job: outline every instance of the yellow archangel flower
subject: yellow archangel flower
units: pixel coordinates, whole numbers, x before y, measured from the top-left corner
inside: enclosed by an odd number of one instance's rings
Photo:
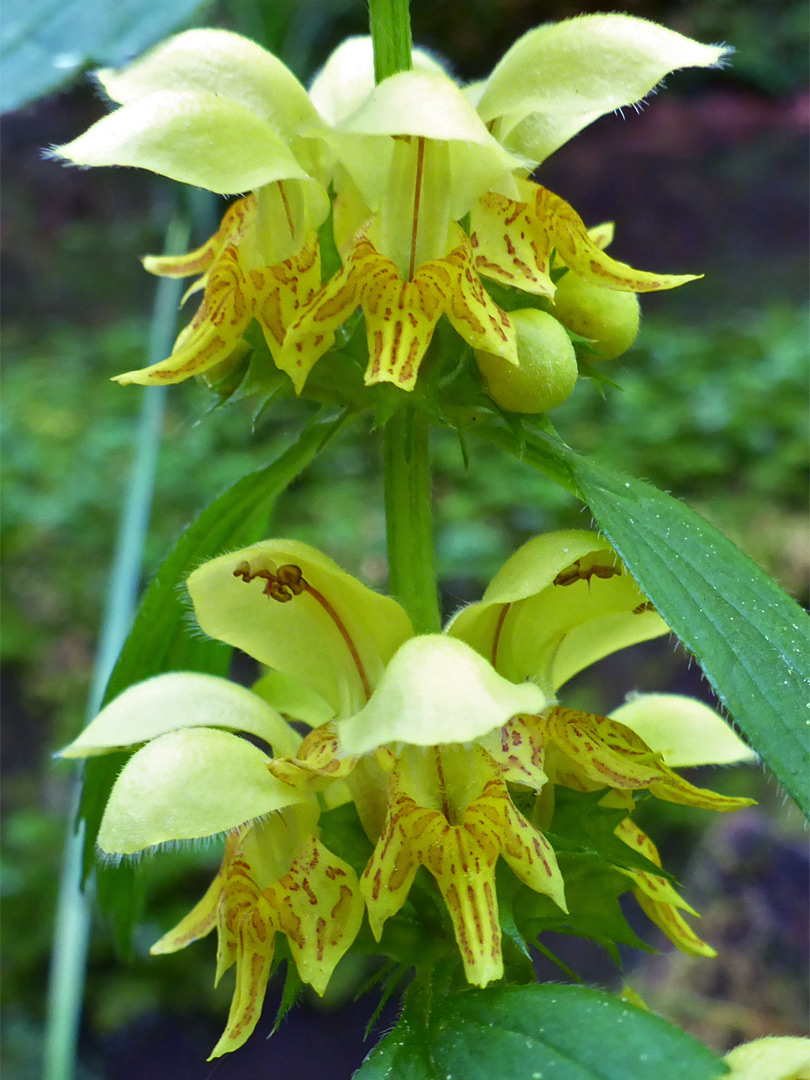
[[[344,256],[344,268],[306,305],[290,328],[284,349],[300,367],[300,382],[329,345],[332,331],[361,304],[366,322],[369,357],[366,382],[389,381],[411,390],[438,319],[444,314],[468,345],[516,366],[519,362],[512,322],[484,290],[480,276],[553,300],[551,260],[556,249],[559,267],[610,290],[640,292],[675,287],[693,278],[639,272],[608,257],[590,237],[578,214],[559,197],[525,179],[529,172],[578,131],[603,114],[640,101],[667,74],[682,67],[716,65],[725,50],[699,44],[652,23],[622,15],[587,16],[537,28],[522,37],[497,65],[489,79],[463,92],[443,73],[421,63],[372,87],[371,41],[353,38],[338,48],[311,88],[312,98],[332,127],[328,137],[336,153],[335,237]],[[470,214],[469,234],[456,224]]]
[[[519,365],[514,327],[483,286],[481,276],[554,301],[551,259],[583,280],[610,290],[636,293],[674,287],[693,278],[639,272],[607,256],[568,203],[526,179],[530,170],[595,118],[645,98],[667,74],[684,67],[717,65],[725,49],[700,44],[653,23],[626,15],[593,15],[538,27],[516,42],[485,81],[462,91],[435,61],[417,49],[412,70],[392,76],[374,87],[370,38],[350,39],[334,51],[309,94],[279,60],[240,36],[217,30],[190,31],[170,40],[120,72],[100,72],[103,88],[120,107],[56,154],[78,165],[134,165],[224,194],[254,192],[230,208],[216,236],[190,256],[146,259],[147,269],[172,276],[202,274],[203,303],[165,362],[118,377],[125,382],[172,382],[209,370],[230,355],[252,318],[260,324],[275,361],[300,392],[313,365],[333,344],[335,331],[360,305],[365,316],[369,358],[366,383],[387,381],[411,390],[437,322],[444,314],[467,344],[510,365]],[[322,285],[316,231],[329,214],[328,184],[335,184],[334,231],[344,266]]]
[[[315,136],[321,121],[305,89],[283,63],[250,40],[224,30],[191,30],[166,41],[121,71],[101,70],[97,77],[110,99],[120,106],[71,143],[53,151],[66,161],[85,166],[120,165],[138,167],[224,195],[252,192],[229,208],[217,233],[199,249],[185,256],[146,257],[144,266],[153,273],[173,277],[202,275],[186,295],[204,288],[203,302],[168,358],[148,368],[119,375],[118,382],[151,385],[176,382],[210,370],[230,356],[253,318],[260,324],[272,356],[277,359],[287,326],[296,310],[322,284],[317,229],[329,214],[328,175],[323,146]]]
[[[658,866],[658,851],[630,819],[634,791],[647,790],[660,799],[726,811],[747,803],[695,788],[673,772],[671,765],[737,761],[751,755],[730,728],[706,706],[674,695],[641,695],[606,719],[557,706],[556,691],[574,674],[617,649],[667,633],[667,628],[610,549],[593,533],[573,531],[537,537],[508,560],[479,602],[461,610],[442,634],[416,636],[400,604],[367,588],[319,552],[297,541],[271,540],[207,562],[188,581],[198,623],[207,634],[246,651],[271,670],[253,692],[216,677],[189,673],[160,675],[130,688],[108,705],[63,754],[78,758],[140,743],[112,789],[97,842],[103,853],[119,856],[223,833],[229,835],[222,869],[199,906],[154,948],[175,950],[216,927],[220,938],[218,975],[236,960],[237,985],[228,1026],[215,1054],[242,1044],[258,1018],[277,933],[285,934],[301,976],[320,992],[359,929],[364,906],[376,939],[404,903],[420,865],[432,875],[450,914],[467,979],[482,986],[504,974],[494,869],[501,858],[525,885],[565,908],[564,884],[554,852],[538,823],[516,809],[513,791],[535,792],[538,809],[557,784],[581,791],[604,790],[604,803],[629,811],[616,834]],[[684,951],[711,954],[679,913],[691,910],[664,876],[627,870],[632,889],[646,912]],[[318,840],[319,799],[330,807],[351,799],[375,849],[360,878]],[[309,724],[313,729],[303,742],[280,714]],[[245,732],[272,747],[272,757],[236,734]]]
[[[212,1056],[238,1048],[248,1037],[258,1021],[272,964],[276,933],[284,934],[301,978],[322,995],[336,965],[356,937],[364,914],[356,872],[318,840],[318,799],[279,782],[269,771],[270,756],[236,733],[251,735],[278,754],[294,753],[302,739],[263,698],[223,678],[188,672],[165,674],[133,686],[111,702],[62,756],[85,757],[143,743],[119,774],[107,805],[98,838],[98,851],[109,859],[227,834],[226,849],[221,869],[205,895],[188,916],[152,948],[155,953],[173,952],[217,928],[218,944],[216,982],[235,962],[236,985],[227,1026]]]

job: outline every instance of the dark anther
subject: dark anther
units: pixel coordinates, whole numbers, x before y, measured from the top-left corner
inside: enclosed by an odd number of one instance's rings
[[[621,569],[615,566],[597,564],[583,567],[578,559],[554,578],[553,584],[561,586],[568,586],[579,580],[584,580],[589,584],[593,576],[603,579],[608,579],[612,577],[621,575]]]
[[[292,598],[292,594],[289,588],[276,581],[269,581],[264,591],[266,595],[281,603],[289,602]]]
[[[644,613],[650,611],[656,611],[655,606],[649,601],[645,601],[633,609],[633,614],[639,614]]]
[[[292,564],[287,564],[279,568],[277,572],[277,578],[280,584],[286,586],[293,595],[299,595],[305,590],[306,582],[303,578],[301,568]]]

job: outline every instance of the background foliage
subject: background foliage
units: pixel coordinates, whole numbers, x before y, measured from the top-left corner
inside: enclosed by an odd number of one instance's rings
[[[672,88],[639,117],[604,119],[549,162],[542,181],[575,204],[588,221],[617,219],[616,256],[647,268],[707,271],[705,282],[647,301],[639,345],[610,371],[621,388],[603,399],[589,383],[552,415],[555,425],[570,444],[679,495],[715,523],[801,600],[807,601],[807,536],[805,518],[806,236],[806,25],[791,0],[767,5],[719,0],[625,4],[625,8],[705,39],[730,41],[738,50],[732,70],[673,77]],[[73,137],[101,112],[92,91],[78,82],[73,90],[10,114],[3,129],[6,168],[4,445],[3,764],[4,1062],[21,1080],[38,1075],[36,1055],[67,794],[67,770],[48,759],[80,726],[111,545],[126,478],[141,391],[110,385],[108,376],[142,362],[153,285],[135,256],[160,249],[169,191],[163,182],[125,171],[82,174],[40,161],[40,147]],[[807,867],[795,820],[762,772],[729,771],[712,785],[759,797],[767,811],[704,827],[699,813],[651,807],[667,865],[691,882],[690,898],[705,915],[701,930],[722,951],[714,964],[682,958],[630,960],[627,977],[655,1005],[719,1049],[758,1034],[802,1033],[806,984],[800,969]],[[150,943],[200,895],[216,854],[153,860],[142,882],[149,892],[148,916],[137,934],[133,967],[119,964],[104,926],[94,936],[85,1029],[85,1068],[96,1075],[146,1077],[160,1052],[176,1063],[176,1076],[198,1077],[229,994],[210,989],[211,950],[203,945],[172,958],[144,959]],[[588,524],[575,500],[493,449],[475,446],[468,471],[453,437],[436,438],[438,561],[447,611],[477,596],[490,574],[519,543],[543,529]],[[170,392],[145,577],[153,572],[188,520],[237,476],[264,464],[297,430],[291,411],[253,420],[249,401],[207,412],[211,401],[200,386],[182,385]],[[385,585],[385,544],[377,441],[364,432],[342,436],[279,504],[272,530],[318,545],[373,585]],[[535,22],[614,5],[472,0],[460,18],[457,0],[414,1],[414,38],[452,56],[460,77],[483,75],[517,35]],[[343,32],[364,32],[365,7],[340,0],[284,5],[234,2],[197,8],[199,24],[232,26],[280,48],[303,75],[317,64]],[[708,693],[697,673],[667,644],[634,649],[574,688],[580,707],[607,710],[632,688]],[[365,998],[340,1022],[321,1016],[313,1039],[358,1028],[338,1080],[362,1059],[360,1035],[373,1006]],[[594,948],[573,941],[560,949],[583,976],[616,988],[622,979]],[[268,1049],[257,1044],[218,1068],[218,1077],[238,1076],[267,1059]],[[364,974],[353,960],[331,991],[333,1000],[350,999]],[[276,1037],[280,1061],[308,1013],[305,1008]],[[199,235],[204,235],[217,208],[194,203]],[[309,1065],[280,1076],[318,1075],[314,1044]],[[721,949],[735,943],[735,968]]]

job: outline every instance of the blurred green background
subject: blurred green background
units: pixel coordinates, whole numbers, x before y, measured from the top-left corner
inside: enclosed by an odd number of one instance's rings
[[[648,270],[706,273],[704,281],[645,300],[642,330],[635,349],[609,367],[619,387],[603,397],[586,382],[551,417],[564,439],[683,498],[731,537],[800,600],[807,603],[806,432],[807,326],[807,21],[802,6],[790,0],[763,5],[750,0],[649,0],[624,7],[704,40],[724,40],[737,49],[727,70],[676,75],[642,113],[601,119],[544,165],[538,179],[572,203],[589,223],[616,220],[615,256]],[[70,771],[49,756],[81,727],[114,538],[143,391],[110,383],[110,375],[143,365],[154,286],[137,257],[160,249],[173,194],[168,182],[128,170],[72,171],[42,159],[42,147],[70,140],[105,110],[81,70],[84,55],[66,39],[59,63],[18,94],[46,92],[7,114],[4,124],[4,258],[2,726],[3,1067],[21,1080],[38,1075],[52,920],[70,790]],[[726,821],[665,805],[649,825],[704,918],[700,932],[721,950],[715,963],[672,955],[628,960],[623,976],[586,948],[571,959],[587,977],[617,988],[625,979],[661,1010],[719,1049],[761,1034],[802,1033],[807,1011],[806,950],[807,857],[797,816],[760,768],[702,777],[705,784],[758,797],[762,808]],[[279,1080],[326,1075],[341,1080],[362,1060],[362,1030],[374,1000],[316,1017],[307,1054],[294,1054],[296,1024],[316,1007],[305,1004],[268,1047],[261,1038],[211,1073],[203,1062],[227,1011],[229,988],[212,991],[213,949],[209,941],[174,957],[147,959],[148,945],[197,899],[217,858],[213,853],[155,858],[138,877],[149,898],[130,963],[120,963],[104,921],[94,928],[82,1036],[81,1075],[88,1077],[239,1077],[271,1063]],[[479,595],[489,577],[516,546],[541,530],[589,525],[587,512],[562,490],[487,447],[473,445],[469,471],[450,433],[435,437],[438,563],[447,611]],[[238,476],[270,460],[297,428],[287,405],[253,422],[249,401],[213,410],[202,386],[170,387],[143,580],[152,574],[185,524]],[[364,428],[344,435],[279,503],[272,530],[314,543],[374,586],[384,587],[386,574],[378,440]],[[279,51],[303,78],[309,77],[344,33],[365,33],[366,8],[359,0],[163,4],[166,24],[234,27]],[[413,0],[414,39],[449,57],[460,79],[482,77],[519,33],[542,21],[615,6],[520,0]],[[583,707],[607,712],[631,689],[675,689],[711,699],[695,665],[667,642],[643,646],[600,666],[568,698]],[[151,39],[99,41],[88,59],[120,62]],[[6,79],[20,61],[20,43],[9,30],[4,43]],[[358,974],[347,965],[333,1002],[351,1001]],[[50,50],[32,4],[27,33]],[[77,0],[70,9],[93,14],[92,0]],[[332,1054],[330,1073],[317,1063],[321,1051]]]

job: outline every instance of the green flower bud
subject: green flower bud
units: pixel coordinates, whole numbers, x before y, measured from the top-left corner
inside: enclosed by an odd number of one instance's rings
[[[499,406],[508,411],[524,413],[543,413],[562,403],[571,393],[577,379],[577,363],[573,344],[565,329],[558,320],[547,313],[533,308],[510,311],[509,317],[516,331],[517,350],[520,366],[516,367],[499,356],[479,350],[475,352],[477,365],[490,395]]]
[[[599,355],[589,354],[588,359],[596,361],[614,359],[629,349],[637,336],[640,319],[640,307],[637,295],[632,292],[620,291],[591,283],[569,271],[558,283],[554,301],[554,315],[567,327],[575,333],[592,341],[593,347]]]

